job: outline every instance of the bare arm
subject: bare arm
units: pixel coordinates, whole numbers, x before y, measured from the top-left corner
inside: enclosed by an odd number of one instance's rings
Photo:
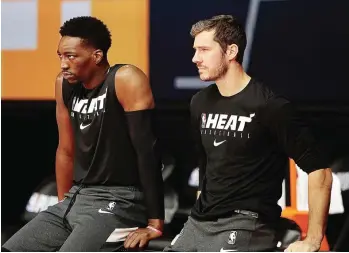
[[[116,93],[117,97],[124,109],[127,122],[132,143],[137,155],[139,173],[141,184],[145,197],[145,202],[147,206],[148,216],[148,225],[160,231],[155,233],[156,230],[146,229],[140,229],[130,234],[124,244],[126,248],[144,247],[150,239],[160,236],[163,229],[164,220],[164,203],[163,184],[161,170],[161,162],[155,149],[157,140],[152,130],[152,121],[151,116],[154,106],[154,100],[148,79],[144,73],[135,66],[127,65],[120,68],[117,72],[115,78]]]
[[[320,248],[321,243],[326,230],[327,219],[331,194],[332,176],[331,169],[321,169],[310,173],[308,177],[308,191],[309,213],[309,219],[308,230],[307,235],[305,240],[308,240],[312,243],[316,245]]]
[[[62,83],[63,79],[61,75],[58,75],[56,82],[55,90],[56,100],[56,119],[58,127],[59,138],[59,142],[58,147],[56,153],[56,161],[55,165],[56,169],[56,179],[57,185],[58,199],[61,200],[64,198],[64,193],[68,192],[72,186],[73,178],[73,137],[72,130],[69,113],[63,101],[62,92]]]

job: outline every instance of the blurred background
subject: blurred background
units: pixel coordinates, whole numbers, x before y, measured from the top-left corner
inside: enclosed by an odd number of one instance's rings
[[[59,37],[59,28],[66,20],[76,16],[89,15],[98,17],[106,23],[112,33],[112,46],[108,56],[110,63],[128,63],[137,65],[149,76],[157,106],[157,132],[163,146],[166,172],[167,211],[171,231],[175,234],[183,224],[175,219],[181,214],[187,215],[186,210],[195,202],[196,180],[196,160],[193,153],[192,139],[189,132],[189,100],[198,90],[208,85],[198,79],[196,67],[191,61],[194,52],[192,48],[193,41],[189,33],[192,24],[199,20],[220,14],[236,15],[245,26],[248,42],[244,59],[245,70],[251,75],[260,79],[295,103],[302,116],[312,127],[314,133],[337,161],[333,169],[340,182],[340,192],[344,210],[330,215],[327,236],[330,250],[349,250],[348,243],[337,242],[343,234],[348,236],[349,188],[349,83],[348,79],[349,39],[349,0],[180,0],[173,1],[155,0],[1,0],[1,135],[1,159],[1,212],[2,240],[7,240],[3,234],[10,234],[24,222],[23,213],[44,208],[32,206],[41,201],[47,204],[56,201],[49,198],[29,201],[38,188],[47,182],[54,182],[55,151],[58,143],[57,128],[55,119],[54,80],[59,70],[59,60],[56,53]],[[285,205],[289,205],[290,199],[287,193],[290,187],[286,177],[286,190]]]

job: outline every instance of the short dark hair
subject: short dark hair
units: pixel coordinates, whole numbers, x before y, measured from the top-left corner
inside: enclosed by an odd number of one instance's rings
[[[228,45],[235,44],[237,45],[239,49],[236,60],[241,64],[242,64],[245,47],[247,42],[246,38],[246,34],[243,27],[236,18],[231,15],[219,15],[205,20],[201,20],[194,24],[191,29],[190,33],[192,37],[194,37],[203,31],[208,31],[215,30],[214,40],[218,42],[225,53]]]
[[[100,20],[94,17],[88,16],[81,16],[79,17],[75,17],[71,19],[66,21],[60,28],[59,34],[62,36],[78,37],[82,39],[87,43],[92,46],[103,51],[104,54],[106,55],[111,45],[111,36],[110,32],[105,24]]]

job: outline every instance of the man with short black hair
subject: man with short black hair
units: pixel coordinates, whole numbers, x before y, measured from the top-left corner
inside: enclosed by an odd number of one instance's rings
[[[71,19],[65,22],[60,30],[61,37],[57,51],[62,70],[56,79],[56,113],[59,135],[59,143],[56,154],[56,175],[59,203],[40,213],[4,244],[2,249],[12,251],[99,251],[106,241],[119,242],[126,248],[135,249],[144,248],[150,240],[161,236],[163,228],[164,208],[163,182],[161,172],[161,163],[157,150],[157,141],[152,130],[152,117],[154,101],[148,78],[140,69],[132,65],[120,64],[109,66],[107,53],[111,45],[111,38],[109,30],[103,22],[93,17],[86,16]]]

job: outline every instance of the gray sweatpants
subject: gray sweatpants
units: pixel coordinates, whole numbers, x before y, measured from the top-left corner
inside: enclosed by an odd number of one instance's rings
[[[233,216],[226,218],[222,218],[215,221],[198,221],[189,216],[189,217],[180,233],[176,236],[168,247],[166,247],[164,251],[178,251],[182,252],[186,251],[195,252],[215,252],[256,251],[273,251],[276,247],[276,243],[275,230],[263,223],[258,219],[252,216],[244,214],[234,214]]]
[[[139,227],[143,227],[147,225],[146,211],[143,201],[143,193],[132,187],[122,187],[90,186],[83,188],[77,186],[73,186],[64,200],[40,213],[6,242],[2,247],[10,251],[100,251],[106,241],[111,242],[123,241],[128,234]]]

